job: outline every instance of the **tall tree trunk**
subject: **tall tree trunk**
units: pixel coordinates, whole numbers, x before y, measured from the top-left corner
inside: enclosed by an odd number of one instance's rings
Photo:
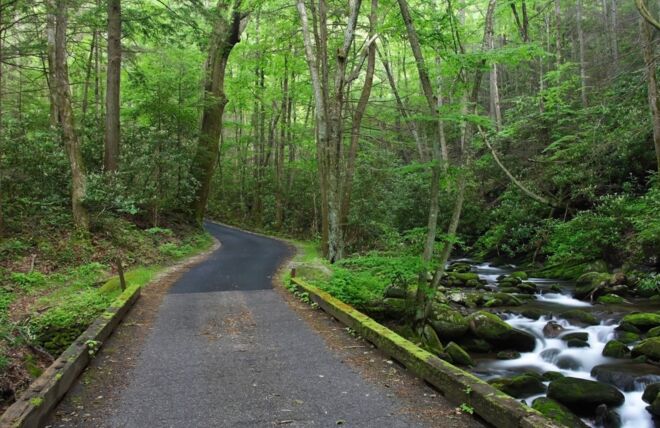
[[[440,177],[442,172],[448,169],[448,149],[440,138],[440,121],[438,121],[431,138],[431,157],[432,161],[431,174],[430,197],[427,226],[427,233],[422,256],[425,267],[420,271],[418,279],[418,289],[416,299],[418,309],[423,309],[427,298],[427,270],[432,260],[437,232],[437,223],[439,208]],[[406,0],[397,0],[407,32],[408,40],[415,58],[418,74],[429,112],[433,116],[437,115],[435,98],[416,30]],[[418,312],[417,318],[423,317],[423,312]]]
[[[582,7],[583,5],[582,0],[577,0],[576,15],[579,49],[579,62],[580,70],[581,92],[581,99],[583,107],[586,107],[588,103],[587,94],[587,78],[586,73],[585,48],[585,39],[582,24],[583,14]]]
[[[562,62],[562,39],[561,16],[561,9],[560,0],[554,0],[555,23],[556,29],[555,49],[555,53],[556,67],[559,68]]]
[[[653,138],[656,155],[656,159],[658,171],[660,174],[660,99],[658,93],[658,87],[656,57],[653,27],[644,18],[640,18],[640,26],[641,38],[646,69],[646,73],[648,97],[648,101],[652,119]]]
[[[502,125],[502,120],[500,104],[500,99],[498,83],[498,72],[497,63],[491,64],[489,80],[490,86],[490,93],[491,115],[497,131],[500,132]],[[488,46],[491,51],[495,51],[494,32],[491,25],[491,28],[487,35],[487,39]],[[523,39],[527,42],[527,36]]]
[[[367,51],[367,67],[362,90],[353,117],[351,128],[351,139],[347,162],[346,172],[343,185],[341,206],[340,213],[340,221],[345,243],[346,229],[348,222],[354,175],[360,136],[361,124],[372,90],[375,67],[376,47],[376,43],[373,37],[377,23],[377,12],[378,0],[372,0],[369,19],[370,23],[369,39],[372,42],[366,47]]]
[[[66,35],[68,20],[67,12],[68,6],[68,0],[55,0],[54,5],[51,0],[49,4],[50,13],[54,14],[55,30],[54,39],[49,38],[49,51],[53,52],[54,69],[52,73],[54,80],[50,88],[55,91],[52,97],[56,104],[62,138],[68,157],[71,170],[72,188],[71,200],[74,225],[83,230],[89,230],[89,218],[87,210],[83,203],[86,192],[86,176],[78,136],[76,132],[74,115],[71,100],[71,96],[68,72],[66,44]]]
[[[239,9],[241,4],[241,0],[234,0],[231,6],[227,0],[219,0],[217,7],[215,21],[209,47],[209,53],[204,88],[204,95],[205,101],[202,117],[201,130],[195,155],[191,167],[191,172],[198,184],[191,208],[198,226],[202,226],[210,191],[212,177],[216,167],[220,140],[222,132],[222,119],[225,107],[228,101],[224,91],[225,72],[229,56],[234,46],[239,42],[242,29],[241,20],[244,16]]]
[[[120,92],[121,58],[122,54],[121,43],[121,0],[108,0],[107,8],[108,22],[108,45],[107,47],[108,57],[106,99],[106,117],[105,136],[104,169],[107,172],[113,172],[117,171],[119,162],[120,138]]]

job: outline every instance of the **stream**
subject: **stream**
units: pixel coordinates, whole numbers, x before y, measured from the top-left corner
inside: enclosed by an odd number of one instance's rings
[[[592,380],[596,380],[591,374],[593,367],[604,364],[612,364],[623,367],[628,363],[624,360],[601,356],[607,341],[615,338],[618,321],[632,307],[610,307],[606,305],[595,305],[575,299],[571,294],[574,286],[571,282],[540,278],[529,278],[528,281],[536,284],[540,292],[535,295],[535,300],[517,308],[518,310],[530,306],[550,311],[571,308],[580,308],[594,313],[601,321],[600,325],[584,327],[572,324],[567,320],[555,317],[543,316],[539,320],[530,319],[516,313],[516,308],[507,309],[508,315],[504,315],[504,320],[513,327],[529,332],[536,337],[536,346],[532,352],[522,353],[519,359],[508,360],[499,360],[491,356],[478,359],[477,365],[474,369],[475,374],[485,380],[532,371],[540,373],[555,371],[567,376]],[[628,378],[627,382],[618,381],[613,383],[626,397],[623,405],[614,409],[621,416],[622,428],[640,428],[655,427],[650,413],[645,409],[647,405],[642,399],[643,388],[651,383],[660,382],[660,371],[656,373],[640,373]],[[476,273],[492,287],[497,287],[497,277],[509,274],[514,271],[514,267],[496,267],[486,264],[473,264],[472,271]],[[573,332],[587,332],[589,348],[569,348],[561,336]],[[565,329],[558,338],[546,338],[543,329],[549,321],[554,321]],[[525,401],[530,405],[534,399],[546,394],[527,397]],[[583,419],[589,426],[595,426],[593,420]]]

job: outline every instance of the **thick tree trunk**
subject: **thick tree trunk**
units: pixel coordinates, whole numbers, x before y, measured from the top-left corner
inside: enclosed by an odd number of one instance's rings
[[[49,5],[54,16],[55,28],[54,39],[49,38],[49,52],[53,52],[54,69],[52,73],[54,77],[51,87],[54,92],[52,98],[55,102],[58,115],[62,138],[68,157],[71,170],[72,188],[71,200],[74,225],[83,230],[89,230],[89,218],[87,210],[83,203],[86,192],[86,176],[78,137],[75,128],[75,122],[71,99],[67,60],[66,41],[66,35],[68,19],[67,14],[68,4],[67,0],[57,0]]]
[[[640,28],[643,51],[646,68],[646,72],[648,99],[649,106],[652,118],[653,139],[655,149],[658,172],[660,173],[660,100],[658,92],[657,70],[655,50],[656,43],[654,41],[654,29],[643,17],[640,21]]]
[[[556,33],[555,44],[555,53],[556,67],[559,68],[562,62],[562,39],[561,16],[561,9],[560,0],[554,0],[554,5]]]
[[[196,224],[202,226],[214,171],[217,164],[220,140],[222,132],[222,119],[225,107],[228,101],[224,91],[225,72],[228,59],[232,49],[240,40],[242,14],[239,9],[242,0],[234,0],[231,8],[228,1],[220,0],[217,7],[217,14],[209,46],[209,53],[204,87],[205,101],[202,117],[201,129],[196,152],[191,168],[192,175],[199,184],[191,207]]]
[[[108,0],[107,8],[108,20],[108,48],[107,46],[108,57],[106,99],[106,116],[105,137],[104,168],[105,172],[113,172],[117,171],[119,162],[120,138],[120,92],[121,58],[122,54],[121,43],[121,0]]]
[[[367,67],[362,90],[353,117],[351,128],[351,139],[347,162],[346,171],[343,184],[340,214],[340,219],[343,237],[343,241],[346,242],[346,230],[350,208],[354,175],[359,143],[361,126],[362,119],[366,110],[372,89],[375,68],[376,46],[376,42],[372,39],[377,23],[377,10],[378,0],[371,0],[369,40],[372,40],[367,49]]]
[[[583,5],[582,0],[577,0],[576,15],[579,49],[579,58],[581,90],[581,99],[583,107],[586,107],[588,103],[587,94],[587,78],[586,73],[585,48],[585,38],[582,25],[582,21],[583,17],[582,8]]]

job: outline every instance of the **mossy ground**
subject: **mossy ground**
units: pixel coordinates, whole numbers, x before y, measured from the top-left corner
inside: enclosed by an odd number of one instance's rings
[[[107,230],[94,232],[86,236],[53,231],[45,236],[18,235],[10,239],[12,251],[2,252],[0,256],[0,342],[0,390],[8,392],[0,397],[0,411],[12,402],[16,394],[41,374],[42,370],[77,338],[122,293],[113,260],[120,253],[126,270],[125,277],[129,286],[141,286],[149,282],[163,266],[179,259],[199,253],[211,246],[213,241],[208,234],[189,227],[176,226],[171,229],[161,228],[141,229],[131,223],[115,219],[111,239]],[[7,241],[2,241],[0,247],[8,246]]]

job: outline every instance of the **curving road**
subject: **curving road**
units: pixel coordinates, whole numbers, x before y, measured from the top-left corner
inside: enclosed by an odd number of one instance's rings
[[[283,300],[272,288],[272,276],[291,252],[290,248],[278,241],[209,223],[206,228],[222,242],[222,247],[179,279],[167,294],[135,367],[117,405],[103,425],[115,427],[235,427],[298,426],[405,427],[423,426],[420,421],[409,418],[386,387],[367,381],[330,350],[324,342]]]

